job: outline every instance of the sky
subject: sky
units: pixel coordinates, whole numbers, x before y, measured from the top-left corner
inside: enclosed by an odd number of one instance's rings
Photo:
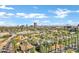
[[[71,25],[75,25],[79,24],[79,6],[77,5],[0,5],[0,26],[10,26],[23,25],[27,25],[25,24],[29,25],[33,25],[34,21],[35,22],[39,25],[65,25],[70,24]]]

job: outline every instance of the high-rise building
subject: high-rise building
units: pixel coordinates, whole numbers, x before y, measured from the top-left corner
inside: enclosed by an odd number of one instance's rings
[[[77,25],[78,27],[79,25],[79,24]]]
[[[34,22],[34,27],[37,27],[37,23]]]

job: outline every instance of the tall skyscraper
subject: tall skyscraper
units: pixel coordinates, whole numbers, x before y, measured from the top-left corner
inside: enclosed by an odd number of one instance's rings
[[[34,28],[37,27],[37,23],[34,22]]]

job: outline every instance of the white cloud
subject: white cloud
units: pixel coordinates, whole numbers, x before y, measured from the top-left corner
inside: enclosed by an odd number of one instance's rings
[[[17,24],[12,22],[6,21],[2,21],[1,19],[0,24],[0,26],[16,26]]]
[[[14,14],[12,13],[8,13],[7,16],[14,16]]]
[[[78,13],[79,13],[79,10],[74,11]]]
[[[6,12],[0,12],[0,18],[8,18],[4,15],[6,15]]]
[[[17,17],[30,18],[47,18],[49,17],[45,14],[35,13],[25,14],[27,13],[16,13],[16,14],[4,12],[0,12],[0,18],[8,18],[12,16],[13,18],[13,16]]]
[[[57,8],[57,10],[53,11],[52,10],[48,10],[49,13],[52,13],[56,15],[53,17],[58,18],[63,18],[67,17],[70,13],[79,13],[79,10],[73,10],[63,9]]]
[[[6,14],[6,12],[0,12],[0,16],[2,16]]]
[[[0,8],[2,9],[13,10],[14,10],[14,8],[5,6],[6,5],[1,5]]]
[[[2,15],[6,13],[7,12],[0,12],[0,15]]]
[[[57,10],[53,12],[53,13],[57,15],[54,17],[59,18],[66,18],[64,17],[68,16],[68,14],[72,12],[72,11],[65,9],[60,9],[58,8]]]
[[[24,14],[26,13],[16,13],[16,16],[27,18],[48,18],[48,16],[44,14],[36,13]]]
[[[23,17],[27,15],[24,13],[16,13],[16,16],[23,16]]]
[[[44,14],[34,13],[30,14],[29,13],[28,18],[46,18],[48,17]]]
[[[6,18],[10,17],[14,15],[13,13],[1,12],[0,13],[0,18]]]
[[[52,24],[50,20],[33,20],[33,24],[35,22],[39,25],[51,25]]]

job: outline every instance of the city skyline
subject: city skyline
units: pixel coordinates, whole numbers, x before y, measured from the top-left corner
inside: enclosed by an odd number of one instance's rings
[[[0,26],[10,26],[23,25],[27,25],[25,24],[30,25],[31,25],[35,22],[39,25],[67,25],[68,24],[75,25],[79,24],[79,19],[78,21],[79,17],[78,18],[79,14],[79,7],[78,9],[79,6],[77,5],[6,5],[8,6],[4,5],[1,5],[0,8]]]

